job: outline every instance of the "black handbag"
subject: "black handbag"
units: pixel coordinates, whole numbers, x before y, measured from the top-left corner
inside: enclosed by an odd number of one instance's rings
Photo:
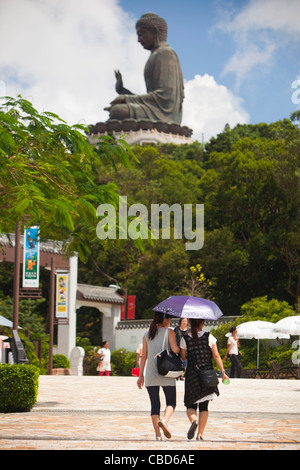
[[[165,377],[169,377],[176,378],[182,375],[184,368],[181,360],[179,356],[172,351],[169,350],[167,346],[168,342],[169,329],[167,329],[165,335],[163,345],[163,351],[155,356],[157,359],[157,369],[159,374]]]
[[[213,388],[219,384],[219,381],[216,373],[214,369],[207,369],[209,370],[201,369],[197,368],[198,377],[200,381],[201,386],[209,388]]]

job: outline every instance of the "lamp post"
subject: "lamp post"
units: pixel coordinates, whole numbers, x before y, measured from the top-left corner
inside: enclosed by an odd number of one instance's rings
[[[13,293],[13,330],[18,330],[19,308],[19,299],[20,277],[20,223],[16,221],[15,230],[15,239],[14,262],[14,270]]]
[[[51,259],[51,265],[50,284],[50,288],[49,311],[49,354],[48,371],[48,375],[52,375],[53,363],[53,348],[54,326],[54,306],[55,284],[55,265],[54,256],[52,256]]]

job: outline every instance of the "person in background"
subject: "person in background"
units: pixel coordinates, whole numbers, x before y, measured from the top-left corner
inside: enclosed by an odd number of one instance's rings
[[[142,350],[143,346],[141,342],[138,347],[136,351],[136,367],[139,368],[140,368],[142,354]]]
[[[241,376],[241,366],[239,360],[239,350],[238,352],[239,344],[239,340],[237,337],[237,331],[236,327],[232,327],[230,330],[231,336],[228,338],[227,343],[227,348],[223,361],[226,361],[228,354],[231,362],[230,378],[240,378]]]
[[[140,374],[136,385],[141,389],[145,384],[151,403],[151,418],[157,441],[162,439],[160,430],[162,430],[165,436],[169,439],[171,438],[171,433],[168,426],[168,423],[176,407],[176,383],[175,378],[165,377],[158,373],[156,355],[162,352],[165,334],[168,329],[169,349],[177,354],[181,351],[177,345],[174,331],[170,327],[172,316],[157,312],[154,317],[149,329],[145,334],[143,338],[143,350],[140,369]],[[162,387],[166,400],[166,407],[163,419],[160,418],[160,410],[161,406],[159,394],[160,387]]]
[[[111,353],[109,349],[109,345],[108,341],[103,341],[102,346],[103,347],[99,349],[97,353],[97,357],[101,359],[102,358],[103,358],[99,363],[97,367],[97,371],[99,371],[99,376],[103,376],[104,372],[106,376],[110,376],[111,366]]]
[[[180,318],[179,323],[174,329],[175,334],[176,338],[177,345],[180,346],[181,339],[184,334],[186,333],[188,324],[188,319],[186,318]],[[187,365],[187,361],[182,361],[183,362],[183,366],[185,369]],[[177,379],[184,380],[184,376],[182,375]]]

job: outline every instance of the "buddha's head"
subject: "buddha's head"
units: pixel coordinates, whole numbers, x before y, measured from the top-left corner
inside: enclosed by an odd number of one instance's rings
[[[136,24],[136,28],[138,36],[138,41],[142,44],[144,48],[150,50],[161,42],[165,42],[167,38],[167,24],[165,20],[154,13],[146,13],[138,20]]]

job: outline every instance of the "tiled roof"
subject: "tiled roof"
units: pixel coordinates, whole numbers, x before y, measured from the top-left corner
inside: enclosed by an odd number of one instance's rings
[[[89,285],[85,284],[77,284],[77,300],[87,300],[121,304],[124,302],[123,298],[118,294],[116,292],[115,288],[110,287],[94,286]]]

